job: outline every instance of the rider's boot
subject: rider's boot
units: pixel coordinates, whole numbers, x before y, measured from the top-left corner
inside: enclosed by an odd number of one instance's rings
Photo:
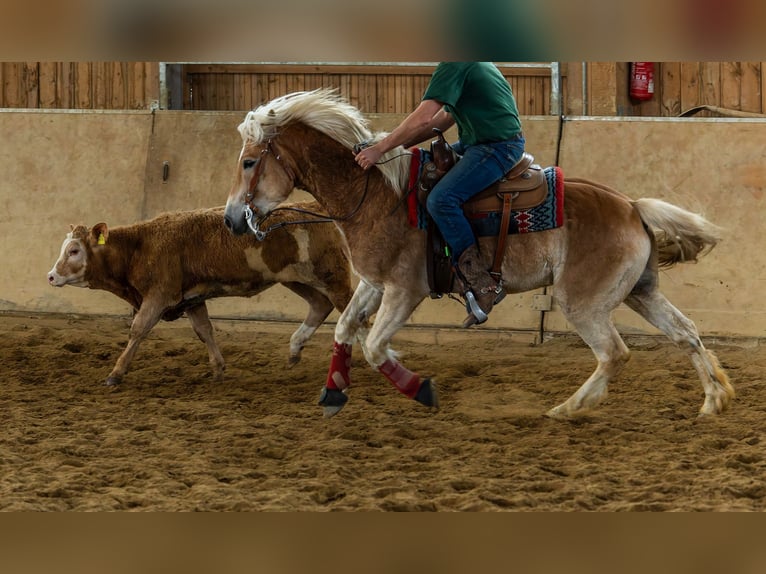
[[[468,315],[464,321],[462,327],[466,328],[476,324],[481,324],[487,320],[487,316],[495,303],[502,299],[502,287],[493,279],[488,270],[484,265],[476,244],[473,244],[460,255],[457,263],[458,275],[463,283],[465,297],[467,304]]]

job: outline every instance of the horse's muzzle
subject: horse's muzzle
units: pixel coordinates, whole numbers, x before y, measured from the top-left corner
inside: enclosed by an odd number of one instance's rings
[[[244,235],[248,230],[244,217],[244,213],[242,209],[237,209],[227,206],[224,212],[223,221],[224,219],[224,224],[233,235]]]

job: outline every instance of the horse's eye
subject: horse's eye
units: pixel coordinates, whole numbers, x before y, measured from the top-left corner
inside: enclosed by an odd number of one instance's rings
[[[253,168],[256,163],[256,161],[252,159],[245,159],[243,162],[243,168],[245,169],[249,169]]]

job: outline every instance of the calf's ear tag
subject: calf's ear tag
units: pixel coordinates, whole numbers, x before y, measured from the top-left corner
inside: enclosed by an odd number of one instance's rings
[[[106,242],[105,237],[103,233],[100,233],[98,238],[97,243],[99,245],[104,245]]]

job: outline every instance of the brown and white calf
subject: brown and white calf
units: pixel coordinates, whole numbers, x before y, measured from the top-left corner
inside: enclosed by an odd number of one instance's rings
[[[225,364],[214,338],[206,304],[207,299],[225,296],[252,296],[279,282],[309,303],[309,314],[290,339],[290,364],[297,362],[304,344],[328,316],[334,307],[342,312],[352,295],[349,261],[344,251],[342,239],[334,224],[288,225],[274,231],[261,243],[251,235],[233,236],[223,224],[223,207],[167,213],[150,220],[109,229],[104,222],[90,228],[74,225],[62,244],[60,256],[48,275],[49,284],[58,287],[69,285],[109,291],[128,302],[135,310],[130,330],[129,342],[106,380],[109,385],[121,383],[140,343],[160,319],[173,320],[186,313],[197,336],[206,344],[215,377],[221,379]],[[270,219],[270,223],[310,218],[288,211]],[[303,203],[295,205],[314,211],[320,210],[316,203]]]

